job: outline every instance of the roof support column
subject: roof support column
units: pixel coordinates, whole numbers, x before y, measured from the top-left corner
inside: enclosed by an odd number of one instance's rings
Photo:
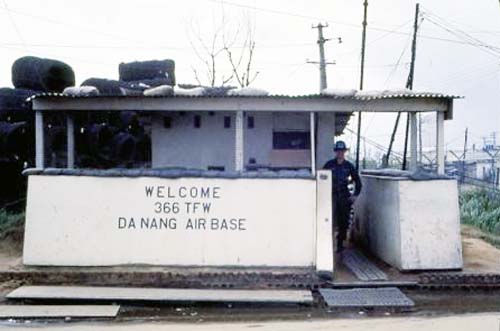
[[[416,171],[417,169],[417,159],[418,149],[417,140],[418,142],[417,135],[417,113],[415,112],[411,112],[409,113],[410,121],[410,171]]]
[[[40,111],[36,111],[35,116],[35,126],[36,154],[36,168],[44,168],[45,161],[44,154],[44,132],[43,113]]]
[[[316,120],[316,113],[312,112],[310,112],[310,141],[311,161],[311,173],[314,177],[316,173]]]
[[[241,173],[244,169],[244,111],[237,111],[235,121],[235,170]]]
[[[74,130],[74,125],[73,114],[71,113],[67,113],[66,117],[67,123],[67,168],[74,168],[75,154]]]
[[[445,175],[445,159],[444,136],[444,126],[445,112],[436,112],[436,150],[437,170],[437,174],[441,175]]]

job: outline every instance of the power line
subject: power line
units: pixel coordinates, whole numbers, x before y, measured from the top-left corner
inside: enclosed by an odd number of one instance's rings
[[[252,10],[266,12],[279,15],[294,17],[304,19],[322,21],[334,24],[342,25],[347,26],[358,29],[362,28],[358,24],[328,19],[321,17],[299,14],[291,12],[260,7],[256,7],[232,2],[224,0],[206,0],[215,3],[220,3],[228,5]],[[426,39],[466,45],[474,45],[474,43],[459,40],[451,39],[419,34],[419,39]],[[372,26],[367,30],[385,32],[389,34],[412,36],[412,31],[404,32],[395,31],[390,29],[381,27]]]
[[[141,43],[145,44],[141,41],[135,40],[128,38],[116,34],[110,33],[100,30],[95,30],[69,23],[60,21],[50,18],[42,16],[35,15],[28,13],[23,12],[9,8],[5,7],[4,6],[3,10],[9,13],[13,14],[43,21],[47,22],[52,24],[61,25],[74,29],[82,31],[90,32],[94,34],[98,34],[112,38],[116,38],[128,41],[132,41]]]
[[[387,152],[387,148],[381,144],[375,141],[365,137],[366,136],[361,135],[362,139],[374,147],[385,153]],[[391,156],[393,156],[397,158],[398,159],[402,159],[402,155],[401,154],[394,151],[392,151]],[[357,133],[353,130],[347,127],[345,129],[353,135],[357,137]]]
[[[0,9],[1,10],[18,15],[47,22],[52,24],[61,25],[78,30],[102,35],[107,37],[116,38],[127,41],[133,41],[145,45],[144,41],[131,39],[117,34],[110,33],[100,30],[96,30],[61,21],[46,17],[23,12],[5,7]],[[357,24],[339,21],[312,16],[299,14],[277,10],[250,6],[234,3],[228,1],[214,0],[206,0],[211,2],[222,3],[229,5],[253,10],[294,17],[311,20],[311,19],[323,21],[334,24],[337,24],[351,27],[359,29],[361,27]],[[373,31],[387,32],[386,34],[378,39],[381,39],[391,34],[398,35],[410,36],[412,32],[404,32],[396,31],[399,29],[390,29],[372,26],[368,30]],[[468,45],[474,46],[474,43],[458,40],[437,37],[424,35],[420,35],[419,38]],[[166,48],[175,49],[175,47],[167,46],[163,46],[159,48]],[[131,48],[137,48],[137,46],[131,46]],[[373,43],[373,41],[367,44]],[[185,48],[187,51],[188,47]]]
[[[7,14],[16,33],[16,34],[21,42],[22,45],[25,50],[27,50],[26,44],[24,39],[13,17],[12,16],[7,4],[6,0],[2,0],[4,7],[5,10],[7,10]]]
[[[477,48],[487,53],[496,57],[500,56],[500,48],[482,43],[477,42],[473,41],[466,41],[466,44]],[[429,18],[427,18],[428,21],[436,26],[441,28],[446,31],[460,38],[468,39],[464,36],[462,36],[458,33],[449,28],[446,27],[436,22]]]
[[[149,49],[153,50],[160,49],[165,49],[181,51],[190,51],[193,49],[189,47],[176,47],[164,45],[148,46],[126,45],[93,45],[64,44],[54,44],[32,43],[23,44],[19,43],[10,43],[0,43],[0,46],[11,46],[15,47],[22,46],[27,45],[25,46],[44,48],[64,48],[87,49]],[[263,45],[259,44],[259,48],[282,48],[305,47],[309,47],[316,44],[314,43],[292,43],[288,44],[283,44]],[[242,48],[246,46],[240,45],[236,45],[232,48]]]
[[[358,28],[360,27],[357,24],[339,21],[329,20],[320,17],[308,15],[294,13],[281,10],[277,10],[268,8],[259,7],[242,4],[232,2],[224,0],[206,0],[208,1],[220,4],[223,4],[231,6],[236,7],[257,11],[265,12],[279,15],[293,17],[310,20],[320,21],[324,21],[329,23],[343,25]]]
[[[404,56],[408,48],[411,43],[412,38],[409,36],[398,59],[396,63],[396,66],[392,69],[387,78],[384,84],[387,88],[387,86],[390,82],[398,67],[400,62]]]
[[[480,49],[497,58],[500,54],[500,47],[490,45],[475,37],[469,34],[461,29],[457,28],[443,18],[437,15],[426,9],[424,13],[425,18],[432,24],[440,28],[449,33],[462,40],[469,45]]]

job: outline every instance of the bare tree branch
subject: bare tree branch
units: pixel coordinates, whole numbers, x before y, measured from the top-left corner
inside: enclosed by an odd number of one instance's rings
[[[202,85],[201,80],[199,78],[197,70],[193,67],[191,67],[193,71],[195,78],[196,82],[197,80],[198,85]]]
[[[257,78],[258,72],[253,71],[253,63],[255,48],[254,34],[252,30],[252,23],[247,15],[247,25],[244,29],[245,24],[238,24],[235,29],[229,29],[225,16],[224,9],[222,6],[221,23],[215,24],[215,16],[213,25],[215,28],[208,43],[203,38],[199,28],[196,31],[193,27],[192,30],[196,38],[196,46],[190,37],[190,42],[196,56],[205,67],[207,85],[214,87],[218,84],[225,85],[235,80],[240,87],[248,86]],[[224,73],[225,69],[220,70],[221,59],[219,58],[221,54],[225,54],[225,59],[229,64],[229,73]],[[198,84],[203,85],[197,70],[192,68]],[[237,45],[238,39],[244,43]],[[244,38],[240,37],[244,32]]]

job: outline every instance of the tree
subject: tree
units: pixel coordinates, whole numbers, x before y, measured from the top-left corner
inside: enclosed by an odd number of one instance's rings
[[[252,69],[253,61],[253,57],[255,49],[254,31],[253,30],[251,21],[248,19],[245,32],[243,45],[242,45],[239,53],[235,57],[234,42],[239,39],[239,28],[232,43],[227,43],[224,39],[224,50],[232,69],[233,77],[237,82],[240,87],[245,87],[250,85],[258,76],[259,72]]]
[[[193,50],[200,62],[198,66],[193,65],[192,69],[196,80],[199,85],[218,86],[222,86],[230,84],[242,87],[248,86],[258,77],[258,71],[254,71],[253,64],[254,56],[256,45],[254,38],[254,27],[249,15],[246,12],[242,20],[238,20],[238,25],[226,20],[223,6],[219,17],[213,17],[213,29],[208,37],[203,35],[199,26],[192,24],[188,37]]]

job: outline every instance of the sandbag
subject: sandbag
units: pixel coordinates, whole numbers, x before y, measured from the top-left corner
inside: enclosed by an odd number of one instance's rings
[[[134,159],[138,162],[141,163],[146,163],[151,161],[151,136],[143,132],[144,133],[140,134],[135,135],[135,136],[137,140],[136,151]]]
[[[114,159],[119,163],[131,160],[135,153],[137,142],[136,138],[132,135],[128,133],[124,132],[118,132],[113,138],[113,149]]]
[[[97,96],[99,95],[99,91],[96,87],[92,86],[82,86],[76,87],[78,86],[71,86],[73,87],[68,87],[64,89],[63,94],[66,95],[78,97],[88,97]]]
[[[163,85],[155,87],[154,87],[147,89],[143,92],[144,96],[172,96],[174,93],[174,89],[172,86],[168,85]]]
[[[138,127],[140,125],[139,120],[139,118],[137,112],[131,111],[123,111],[119,113],[121,128],[126,129],[130,129]]]
[[[49,153],[54,152],[58,152],[65,151],[66,149],[67,134],[66,133],[66,127],[58,125],[50,125],[46,130],[45,135],[47,140],[46,147]]]
[[[116,80],[112,80],[100,78],[89,78],[82,82],[81,86],[92,86],[96,87],[99,91],[99,95],[124,95],[123,91],[121,87],[122,83]]]
[[[164,85],[173,86],[172,80],[168,78],[156,78],[152,79],[145,79],[136,81],[132,81],[126,82],[122,81],[121,84],[122,88],[133,90],[141,91],[141,92],[147,89]]]
[[[178,84],[178,88],[179,87],[183,89],[191,89],[195,88],[202,87],[204,88],[204,92],[203,95],[206,96],[214,96],[218,97],[227,95],[229,90],[235,89],[237,87],[231,86],[216,86],[218,87],[203,86],[191,84]]]
[[[9,122],[26,121],[30,119],[34,115],[31,111],[31,104],[25,101],[27,98],[37,93],[36,91],[24,89],[0,88],[0,120],[9,121]]]
[[[28,148],[28,142],[29,140],[27,132],[27,127],[25,122],[12,123],[4,122],[0,122],[0,159],[4,160],[9,159],[18,159],[25,154]]]
[[[128,82],[159,78],[171,80],[169,85],[175,85],[175,62],[168,59],[166,60],[138,61],[127,63],[119,63],[119,80]]]
[[[75,74],[71,67],[66,63],[59,61],[50,59],[46,59],[30,56],[26,56],[18,59],[12,64],[12,83],[17,88],[31,89],[46,92],[61,92],[67,87],[75,85]]]
[[[104,124],[91,124],[86,126],[78,132],[78,146],[81,146],[83,152],[88,154],[93,155],[107,154],[108,150],[110,149],[113,135],[112,130],[110,127]]]
[[[21,159],[15,160],[3,160],[0,156],[0,206],[5,206],[5,211],[24,212],[26,191],[27,176],[22,175],[25,160]],[[22,235],[21,237],[21,243],[22,241]]]
[[[141,123],[140,123],[138,114],[134,111],[123,111],[119,112],[114,112],[110,113],[109,120],[110,125],[119,129],[119,130],[126,131],[133,134],[137,133],[141,133],[143,130]]]

